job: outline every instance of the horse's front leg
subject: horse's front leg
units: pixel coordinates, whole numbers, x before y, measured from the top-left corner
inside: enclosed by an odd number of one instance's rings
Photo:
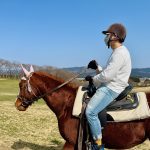
[[[63,150],[75,150],[75,145],[73,145],[68,142],[66,142],[63,148]]]

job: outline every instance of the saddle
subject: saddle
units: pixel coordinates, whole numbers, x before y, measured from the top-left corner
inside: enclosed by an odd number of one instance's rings
[[[107,122],[112,121],[114,121],[113,117],[109,114],[106,112],[115,111],[130,110],[134,109],[138,107],[139,103],[138,99],[137,94],[130,94],[130,93],[133,88],[130,84],[129,86],[126,87],[124,91],[120,93],[118,97],[103,110],[98,114],[100,122],[101,122],[101,126],[104,128],[106,126]],[[88,96],[91,97],[95,94],[96,90],[96,88],[93,83],[89,83],[89,86],[86,88]]]

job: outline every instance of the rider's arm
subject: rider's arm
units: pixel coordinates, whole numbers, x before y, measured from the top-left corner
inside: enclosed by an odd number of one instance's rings
[[[124,57],[121,55],[123,54],[117,53],[113,55],[112,56],[107,65],[105,69],[100,72],[100,73],[93,77],[94,82],[98,82],[96,81],[103,83],[111,81],[117,74],[119,70],[123,65],[124,61]]]

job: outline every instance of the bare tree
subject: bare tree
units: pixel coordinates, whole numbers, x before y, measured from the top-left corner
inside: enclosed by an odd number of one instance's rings
[[[17,79],[23,76],[24,74],[21,68],[21,67],[20,63],[16,62],[17,61],[12,62],[2,59],[0,59],[0,77],[10,78],[14,78]],[[47,72],[59,78],[60,78],[65,81],[71,78],[75,75],[75,73],[70,72],[60,69],[50,66],[41,66],[33,65],[35,71],[42,71]],[[26,69],[29,70],[30,68],[30,64],[23,64]],[[77,84],[77,81],[76,82]]]

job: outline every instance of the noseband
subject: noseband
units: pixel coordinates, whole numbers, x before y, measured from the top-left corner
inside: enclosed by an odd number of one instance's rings
[[[22,103],[21,104],[20,106],[24,106],[22,107],[26,108],[31,105],[36,101],[39,99],[36,100],[35,98],[33,99],[27,100],[25,97],[21,96],[20,96],[18,94],[17,99],[20,99]]]

